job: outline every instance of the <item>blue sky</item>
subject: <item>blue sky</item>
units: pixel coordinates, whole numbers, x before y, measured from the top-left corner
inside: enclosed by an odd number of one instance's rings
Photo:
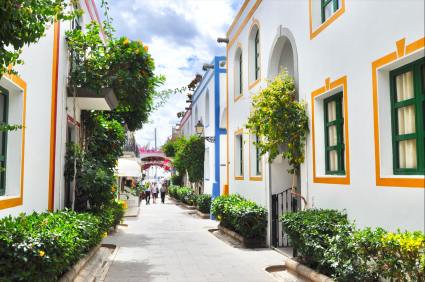
[[[203,63],[210,62],[215,55],[225,55],[225,47],[216,43],[216,38],[224,36],[234,17],[242,4],[243,0],[110,0],[109,4],[114,26],[118,36],[126,36],[133,40],[141,40],[149,46],[149,50],[155,60],[156,68],[156,73],[165,75],[167,79],[164,89],[186,86],[194,77],[196,73],[202,73],[201,67]],[[154,145],[154,128],[157,127],[158,137],[158,144],[161,145],[171,134],[171,129],[178,121],[176,113],[183,110],[186,105],[186,95],[178,94],[172,96],[166,104],[151,115],[150,123],[145,125],[143,129],[136,132],[136,139],[139,145]]]

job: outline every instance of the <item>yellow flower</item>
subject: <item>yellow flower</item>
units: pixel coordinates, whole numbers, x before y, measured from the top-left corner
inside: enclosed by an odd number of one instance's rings
[[[129,41],[126,37],[125,40],[123,42],[124,45],[128,45],[129,43]]]
[[[108,237],[107,236],[107,232],[105,232],[102,234],[102,238]]]
[[[45,253],[45,252],[41,250],[38,252],[40,257],[44,257]]]
[[[147,53],[148,49],[148,46],[144,46],[144,49]]]

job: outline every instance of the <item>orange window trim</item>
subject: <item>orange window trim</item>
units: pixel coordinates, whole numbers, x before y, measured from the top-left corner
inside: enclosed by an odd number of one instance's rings
[[[347,76],[344,76],[332,82],[331,83],[329,77],[325,81],[325,86],[322,87],[315,90],[311,93],[312,121],[312,138],[313,160],[313,183],[337,184],[341,184],[346,185],[350,184],[350,155],[349,136],[348,107],[347,80]],[[315,97],[326,93],[341,86],[343,87],[344,121],[345,154],[346,165],[346,175],[342,177],[322,176],[317,176],[316,163],[316,157],[315,134],[315,113],[314,109],[315,103]]]
[[[13,197],[0,200],[0,210],[14,207],[23,205],[24,182],[24,174],[25,152],[25,139],[26,117],[26,104],[27,86],[26,82],[19,77],[15,75],[11,75],[5,74],[4,76],[8,78],[13,82],[20,88],[23,90],[23,103],[22,124],[23,128],[22,129],[22,139],[21,150],[22,154],[21,161],[21,165],[20,188],[20,195],[17,197]]]
[[[388,64],[415,52],[419,51],[420,49],[424,49],[425,43],[425,37],[413,42],[406,46],[405,43],[405,38],[400,39],[395,43],[396,47],[396,51],[390,53],[372,62],[372,96],[373,100],[374,136],[375,158],[375,165],[376,185],[386,187],[415,188],[425,188],[425,178],[397,177],[381,177],[380,155],[379,128],[379,112],[378,89],[377,73],[379,69]]]
[[[58,88],[58,84],[59,48],[60,26],[60,22],[54,22],[54,40],[53,53],[52,76],[52,92],[51,115],[51,123],[50,146],[50,162],[49,181],[48,204],[48,209],[53,212],[54,209],[54,197],[55,175],[55,170],[56,148],[56,138],[57,116],[57,104]]]
[[[320,33],[331,24],[345,12],[345,0],[341,0],[341,7],[330,17],[324,22],[320,25],[314,30],[313,30],[312,9],[312,1],[314,0],[309,0],[309,18],[310,36],[310,40],[314,39]]]

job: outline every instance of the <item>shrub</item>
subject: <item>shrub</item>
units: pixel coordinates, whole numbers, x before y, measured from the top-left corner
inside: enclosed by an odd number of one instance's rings
[[[358,244],[358,254],[366,260],[368,260],[373,272],[386,279],[397,281],[425,281],[425,235],[422,231],[408,232],[397,231],[396,233],[388,232],[381,228],[374,229],[366,228],[366,229],[358,231],[353,235]]]
[[[229,196],[220,196],[214,199],[211,205],[211,213],[219,219],[221,225],[235,231],[247,239],[263,239],[265,238],[267,223],[267,210],[251,201],[246,200],[239,195],[231,195]]]
[[[203,213],[210,213],[211,203],[211,195],[207,194],[200,194],[202,195],[198,195],[196,203],[197,209]]]
[[[174,185],[181,186],[183,183],[183,178],[181,174],[178,174],[174,173],[173,175],[172,173],[171,179],[171,183]]]
[[[301,254],[306,263],[316,268],[323,273],[331,276],[337,281],[378,281],[381,277],[393,281],[425,281],[425,236],[422,231],[390,233],[381,228],[373,230],[369,228],[358,230],[347,219],[346,214],[333,210],[308,210],[295,213],[289,213],[282,216],[283,228],[288,235],[293,245]]]
[[[74,264],[92,248],[99,243],[109,227],[102,223],[102,217],[87,213],[78,213],[68,210],[49,213],[33,213],[29,215],[22,214],[16,218],[6,217],[0,220],[0,281],[57,281],[59,276],[63,274],[67,269]]]
[[[313,267],[317,267],[319,271],[326,273],[330,273],[330,266],[324,258],[325,251],[330,247],[329,243],[329,239],[339,234],[339,230],[342,228],[348,228],[349,224],[346,214],[335,210],[324,210],[313,209],[305,211],[285,214],[281,217],[284,230],[288,235],[294,248],[296,248],[301,254],[307,264]]]
[[[187,187],[183,187],[177,186],[172,185],[168,190],[170,195],[171,196],[176,199],[186,204],[190,205],[194,205],[196,202],[196,196],[191,188]]]

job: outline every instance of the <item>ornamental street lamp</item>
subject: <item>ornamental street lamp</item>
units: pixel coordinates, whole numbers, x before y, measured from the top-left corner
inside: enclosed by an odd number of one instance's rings
[[[211,143],[214,143],[215,141],[215,136],[210,136],[206,137],[202,135],[204,135],[204,126],[201,121],[200,119],[195,126],[195,131],[198,136]]]

